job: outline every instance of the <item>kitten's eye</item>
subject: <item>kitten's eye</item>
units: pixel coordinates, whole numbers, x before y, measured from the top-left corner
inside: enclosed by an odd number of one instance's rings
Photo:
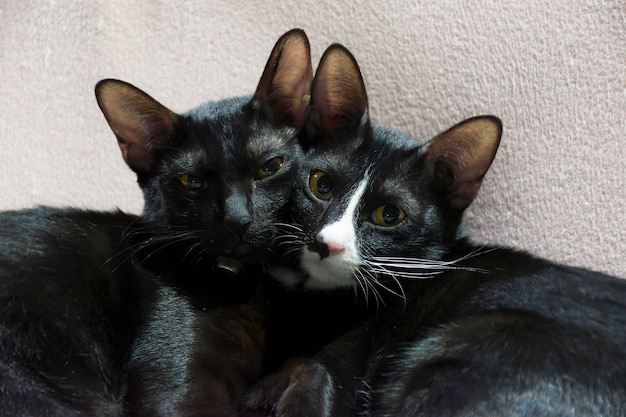
[[[388,227],[393,226],[398,224],[404,220],[406,216],[404,210],[393,205],[382,205],[377,208],[372,214],[372,220],[375,224]]]
[[[257,170],[256,177],[258,179],[263,179],[273,175],[282,167],[283,163],[283,157],[274,157],[268,161],[262,166]]]
[[[184,174],[179,176],[179,181],[183,187],[189,190],[194,191],[201,191],[205,190],[208,186],[208,182],[202,178],[189,174]]]
[[[331,198],[332,194],[332,183],[328,175],[322,171],[317,170],[312,172],[309,181],[310,188],[316,197],[323,200],[327,200]]]

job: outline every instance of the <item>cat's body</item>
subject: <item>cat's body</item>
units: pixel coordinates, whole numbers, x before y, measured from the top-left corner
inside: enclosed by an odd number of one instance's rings
[[[412,282],[405,285],[407,293],[406,310],[403,302],[395,302],[395,308],[382,314],[375,326],[377,358],[373,360],[366,377],[372,390],[363,398],[362,413],[369,416],[545,416],[626,416],[626,281],[587,270],[561,265],[508,249],[480,247],[461,240],[452,259],[470,255],[468,259],[457,264],[459,271],[450,271],[424,282]],[[382,329],[393,329],[383,335],[378,332]]]
[[[254,95],[205,104],[182,115],[176,115],[140,91],[120,82],[106,81],[97,87],[98,102],[118,139],[128,165],[136,172],[146,200],[144,216],[149,223],[158,225],[154,246],[149,238],[141,238],[137,254],[159,282],[139,291],[137,297],[154,296],[144,303],[152,306],[134,314],[140,319],[133,345],[129,366],[129,400],[132,416],[234,416],[243,390],[261,370],[265,339],[264,302],[260,295],[260,282],[275,239],[283,227],[294,176],[300,157],[297,135],[307,109],[312,73],[308,41],[302,31],[294,30],[282,36],[274,48]]]
[[[139,89],[118,80],[102,80],[96,87],[97,101],[117,139],[125,161],[136,174],[145,198],[144,211],[140,219],[122,214],[100,214],[75,210],[47,209],[1,214],[0,299],[4,300],[0,317],[0,368],[9,388],[0,387],[0,415],[117,416],[234,416],[240,394],[261,369],[264,344],[264,302],[258,298],[259,284],[275,238],[280,233],[300,156],[296,138],[306,113],[312,74],[308,41],[302,30],[291,30],[277,41],[254,95],[204,104],[184,114],[175,114]],[[10,235],[21,228],[26,230],[22,237]]]
[[[254,119],[255,110],[250,108],[251,97],[241,97],[203,105],[181,116],[177,124],[183,131],[171,134],[179,142],[174,146],[163,143],[164,153],[157,158],[159,175],[149,178],[144,186],[146,201],[144,217],[150,225],[159,225],[154,230],[136,231],[137,249],[134,254],[135,261],[155,277],[143,283],[134,296],[141,307],[132,313],[138,320],[129,365],[129,394],[127,398],[132,415],[192,415],[229,416],[234,415],[237,401],[245,387],[260,371],[264,346],[264,304],[257,295],[265,263],[269,259],[271,244],[277,234],[291,189],[290,172],[297,166],[298,150],[295,143],[295,129],[287,127],[273,128]],[[266,165],[273,170],[272,158],[281,157],[275,177],[255,179],[256,172]],[[200,190],[185,190],[178,182],[189,172],[200,185]]]
[[[626,281],[594,272],[561,265],[508,249],[477,246],[462,236],[460,227],[463,211],[472,202],[495,155],[501,135],[501,123],[490,115],[466,120],[424,144],[368,121],[366,93],[356,62],[345,49],[335,45],[325,52],[314,79],[303,163],[293,202],[294,221],[300,230],[287,240],[302,272],[273,274],[286,284],[310,290],[354,291],[357,299],[368,300],[370,308],[361,317],[362,322],[315,353],[290,360],[250,390],[245,403],[250,407],[266,407],[276,416],[405,416],[626,416]]]
[[[89,414],[103,416],[121,416],[124,408],[123,401],[126,383],[122,371],[127,361],[129,340],[126,290],[132,271],[120,262],[119,244],[125,232],[137,222],[136,217],[118,213],[102,213],[43,208],[29,210],[2,212],[0,219],[0,416],[81,416]]]

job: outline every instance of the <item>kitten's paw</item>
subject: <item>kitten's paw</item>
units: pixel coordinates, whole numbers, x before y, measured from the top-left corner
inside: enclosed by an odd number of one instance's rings
[[[255,411],[266,411],[268,416],[275,408],[283,394],[289,386],[290,378],[290,371],[285,367],[280,371],[266,377],[251,387],[246,393],[242,402],[242,407],[245,411],[247,415]]]
[[[265,378],[251,388],[246,395],[243,405],[247,409],[266,410],[274,417],[329,417],[331,413],[335,388],[332,377],[323,365],[311,360],[295,360],[285,365],[279,372]]]

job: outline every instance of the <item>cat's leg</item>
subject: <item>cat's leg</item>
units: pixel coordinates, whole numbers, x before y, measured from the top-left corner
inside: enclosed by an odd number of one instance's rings
[[[300,358],[291,360],[277,372],[263,379],[249,390],[244,401],[244,408],[248,410],[264,410],[272,416],[281,417],[326,417],[330,416],[332,405],[336,398],[336,385],[331,374],[324,365],[313,359]]]
[[[237,415],[237,410],[245,389],[259,376],[263,359],[265,339],[264,313],[262,304],[253,300],[248,303],[225,306],[203,312],[198,324],[198,338],[188,368],[190,380],[186,390],[185,398],[180,407],[185,412],[185,416],[224,417]]]
[[[356,415],[356,406],[357,392],[361,389],[362,377],[365,372],[365,346],[364,339],[367,330],[366,326],[359,326],[328,344],[313,358],[291,358],[276,372],[264,378],[248,390],[244,397],[243,408],[247,410],[264,410],[274,417],[339,417]]]
[[[143,323],[136,339],[130,364],[129,401],[133,416],[235,417],[244,389],[259,375],[265,339],[263,304],[254,300],[224,305],[210,305],[194,299],[174,288],[165,285],[156,289],[153,303],[145,307],[148,315]]]

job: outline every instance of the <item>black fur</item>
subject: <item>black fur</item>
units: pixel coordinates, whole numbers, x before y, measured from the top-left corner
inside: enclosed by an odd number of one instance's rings
[[[129,331],[126,313],[128,301],[124,296],[132,271],[118,259],[120,241],[127,230],[135,224],[137,218],[121,213],[99,213],[41,207],[30,210],[4,212],[0,216],[0,414],[4,416],[81,416],[85,415],[120,416],[124,408],[123,399],[126,384],[122,370],[128,358]]]
[[[283,226],[293,180],[301,156],[296,137],[306,114],[312,76],[308,41],[303,31],[293,30],[281,36],[274,48],[253,97],[228,99],[203,105],[182,115],[173,113],[136,88],[117,81],[105,80],[95,88],[99,104],[119,142],[127,163],[136,172],[146,200],[144,216],[149,223],[157,226],[155,246],[138,231],[136,258],[157,277],[138,292],[137,297],[148,297],[141,303],[129,367],[129,401],[132,416],[234,416],[243,390],[260,371],[265,338],[264,304],[259,297],[259,283],[274,240]]]
[[[369,121],[364,85],[355,60],[344,47],[331,46],[322,59],[313,84],[304,160],[293,204],[294,218],[300,234],[287,240],[306,274],[277,274],[278,278],[304,288],[335,288],[322,306],[335,314],[335,328],[344,318],[341,312],[349,303],[332,304],[337,292],[356,291],[356,298],[370,302],[351,322],[357,325],[316,352],[292,358],[247,392],[246,405],[271,410],[272,416],[535,416],[626,416],[626,281],[595,272],[561,265],[506,248],[480,246],[463,237],[460,228],[463,211],[473,200],[497,150],[502,128],[499,120],[488,115],[461,122],[424,145]],[[327,265],[349,248],[331,250],[330,243],[320,230],[342,217],[348,203],[347,198],[365,178],[369,178],[352,220],[361,264],[350,271],[333,270]],[[328,175],[333,192],[320,196],[313,189],[312,173],[319,171]],[[374,221],[377,208],[392,207],[390,220],[400,207],[407,216],[383,226]],[[317,311],[303,312],[294,306],[294,310],[315,320]]]
[[[411,293],[406,303],[411,309],[398,308],[396,313],[382,315],[376,326],[381,329],[394,322],[397,328],[377,339],[378,356],[366,376],[372,389],[365,414],[373,416],[458,416],[471,415],[622,416],[626,411],[626,357],[624,353],[626,342],[626,282],[603,274],[557,264],[504,248],[482,249],[483,253],[458,265],[463,268],[479,268],[487,273],[465,271],[447,272],[436,278],[423,283],[410,283],[405,286]],[[475,245],[462,241],[453,255],[457,257],[477,250]]]
[[[301,151],[295,139],[306,114],[312,76],[308,40],[301,30],[290,31],[277,41],[254,95],[205,104],[182,115],[172,112],[140,90],[119,80],[103,80],[95,87],[98,103],[118,140],[124,160],[135,173],[146,200],[141,219],[119,213],[105,214],[55,208],[1,213],[0,260],[1,271],[0,360],[3,381],[0,390],[0,414],[13,416],[47,415],[70,416],[234,416],[244,387],[260,372],[265,339],[264,304],[258,296],[261,278],[275,237],[280,233]]]

